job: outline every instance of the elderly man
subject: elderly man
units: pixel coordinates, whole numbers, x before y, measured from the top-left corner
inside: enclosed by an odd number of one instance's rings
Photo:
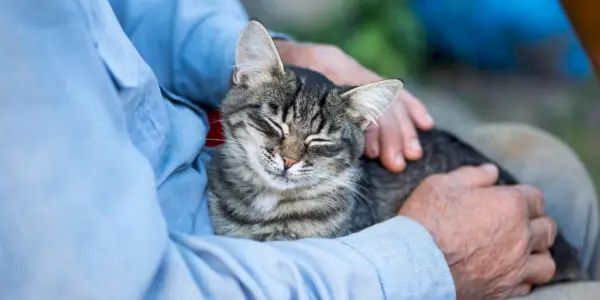
[[[292,242],[261,243],[212,235],[204,194],[206,179],[204,167],[208,154],[203,149],[208,126],[204,109],[218,106],[228,87],[237,37],[248,20],[243,8],[234,0],[129,0],[99,1],[69,0],[47,1],[24,0],[0,2],[0,99],[0,179],[0,299],[330,299],[494,299],[527,294],[533,285],[544,283],[552,276],[555,266],[547,251],[557,231],[553,221],[546,215],[540,191],[530,186],[493,187],[498,172],[494,166],[471,167],[431,177],[418,187],[396,218],[341,239],[310,239]],[[378,156],[390,170],[402,170],[405,159],[418,159],[421,150],[415,140],[413,122],[424,129],[433,125],[421,104],[406,92],[381,119],[381,128],[369,132],[367,155]],[[584,190],[570,190],[569,181],[558,180],[553,186],[557,195],[568,195],[547,205],[570,222],[563,233],[581,252],[583,266],[596,273],[598,231],[595,199]],[[378,78],[335,48],[280,40],[277,47],[286,63],[315,68],[339,82],[358,80],[367,82]],[[521,133],[530,143],[506,158],[506,164],[523,162],[545,149],[563,150],[563,145],[542,135]],[[576,159],[567,155],[551,158],[572,167],[572,172],[583,172]],[[547,169],[559,179],[561,170]]]

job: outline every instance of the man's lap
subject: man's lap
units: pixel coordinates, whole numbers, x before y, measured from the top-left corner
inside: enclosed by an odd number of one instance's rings
[[[582,264],[593,278],[597,280],[600,251],[597,198],[593,184],[585,168],[573,151],[558,139],[541,130],[522,124],[492,123],[479,126],[462,135],[463,139],[467,140],[518,177],[520,181],[538,187],[544,195],[547,212],[557,221],[559,229],[566,239],[578,250]],[[531,300],[544,299],[562,300],[600,298],[600,282],[580,282],[542,287],[523,299]]]
[[[575,153],[563,143],[554,137],[540,130],[526,125],[512,124],[485,124],[474,129],[470,137],[466,137],[478,148],[511,172],[523,183],[530,184],[540,189],[544,195],[547,213],[554,218],[558,224],[560,230],[570,244],[579,250],[582,263],[590,274],[597,278],[598,272],[597,266],[599,257],[598,236],[600,232],[599,225],[597,197],[593,183],[585,168]]]
[[[598,299],[600,292],[600,282],[575,282],[573,283],[568,283],[543,287],[537,289],[532,293],[525,297],[517,298],[523,300],[573,300],[594,299]]]

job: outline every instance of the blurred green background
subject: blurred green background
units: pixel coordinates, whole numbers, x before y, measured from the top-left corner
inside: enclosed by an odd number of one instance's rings
[[[425,58],[423,54],[426,48],[421,28],[412,13],[408,10],[404,1],[392,0],[352,0],[296,1],[281,1],[275,5],[276,1],[245,0],[248,5],[252,16],[278,30],[291,34],[294,38],[304,41],[332,43],[339,46],[367,67],[376,71],[385,77],[413,76],[422,69]]]
[[[432,103],[446,107],[468,110],[484,121],[509,121],[524,122],[544,129],[558,136],[575,149],[594,178],[596,186],[600,187],[600,93],[597,82],[578,83],[555,81],[523,75],[503,75],[475,70],[466,66],[432,64],[428,56],[428,48],[422,26],[408,8],[404,0],[305,0],[301,1],[247,0],[245,3],[251,15],[272,29],[288,33],[298,40],[303,41],[331,43],[339,46],[365,66],[386,77],[398,77],[407,79],[414,83],[408,87],[427,104]]]

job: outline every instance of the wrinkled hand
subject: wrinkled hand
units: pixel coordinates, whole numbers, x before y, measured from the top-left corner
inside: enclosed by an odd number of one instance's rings
[[[415,125],[424,130],[431,129],[433,125],[433,121],[424,105],[406,90],[402,90],[397,99],[386,113],[378,118],[378,126],[371,126],[366,133],[366,139],[365,156],[372,158],[379,157],[383,165],[391,171],[396,172],[402,171],[405,167],[405,158],[413,160],[421,158],[422,150],[416,132]],[[326,76],[335,83],[339,85],[361,85],[381,80],[380,76],[365,68],[337,47],[331,45],[300,43],[285,41],[275,41],[276,46],[284,63],[314,70]]]
[[[554,274],[556,266],[549,252],[549,247],[553,244],[557,231],[556,224],[548,217],[544,215],[544,202],[539,191],[531,187],[523,185],[509,187],[493,186],[498,176],[498,169],[490,165],[479,167],[465,167],[447,174],[431,176],[418,186],[398,214],[412,218],[427,228],[444,254],[454,279],[457,293],[457,299],[504,299],[511,296],[521,296],[527,294],[533,285],[547,283]]]

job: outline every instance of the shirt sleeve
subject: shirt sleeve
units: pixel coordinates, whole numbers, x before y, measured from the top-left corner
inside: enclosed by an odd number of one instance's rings
[[[101,62],[80,31],[83,26],[76,21],[66,28],[57,25],[50,31],[39,30],[37,35],[25,27],[0,32],[0,39],[13,41],[0,49],[0,63],[7,67],[0,74],[0,151],[0,269],[9,271],[0,273],[0,290],[4,299],[157,299],[166,300],[213,299],[454,299],[452,278],[441,253],[426,230],[413,221],[399,217],[340,239],[310,239],[293,242],[264,243],[209,235],[193,236],[169,232],[159,206],[153,172],[148,161],[131,142],[123,116],[123,106]],[[39,21],[63,19],[47,4],[40,12]],[[41,43],[46,54],[40,56],[37,50]]]
[[[443,256],[425,229],[415,222],[402,216],[352,235],[337,240],[309,239],[292,242],[259,243],[251,241],[213,236],[191,237],[180,235],[171,235],[174,245],[171,249],[173,257],[169,263],[175,274],[176,258],[181,259],[188,265],[178,270],[192,270],[195,278],[203,278],[195,284],[200,284],[202,292],[208,295],[219,295],[219,299],[455,299],[453,281]],[[190,288],[172,287],[177,290]]]
[[[123,29],[145,61],[149,64],[164,89],[207,107],[217,107],[228,89],[235,60],[235,52],[238,36],[249,20],[244,8],[238,0],[110,0],[111,5]]]
[[[454,295],[450,273],[441,253],[425,229],[414,222],[400,217],[339,240],[314,239],[291,242],[264,243],[214,236],[191,236],[178,233],[169,233],[159,205],[152,166],[131,141],[124,113],[124,106],[90,36],[77,1],[38,1],[24,0],[0,2],[0,29],[0,40],[11,41],[0,48],[0,146],[0,270],[1,299],[148,299],[175,300],[200,299],[452,299]]]

